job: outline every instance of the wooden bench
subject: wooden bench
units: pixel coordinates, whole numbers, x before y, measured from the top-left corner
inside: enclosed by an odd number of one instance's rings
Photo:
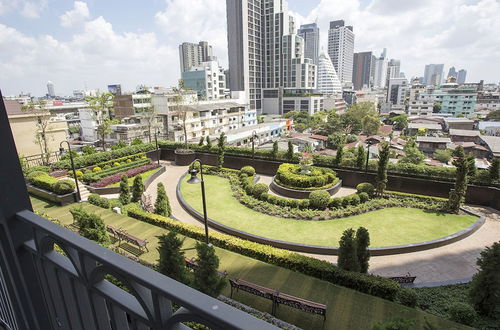
[[[411,275],[409,272],[408,274],[403,276],[389,277],[388,278],[400,284],[410,284],[415,282],[416,276],[411,276]]]
[[[194,270],[199,268],[199,266],[197,262],[194,258],[188,259],[190,258],[185,257],[185,262],[188,269]],[[227,271],[222,272],[218,271],[219,276],[223,277],[227,277],[228,275]]]
[[[230,279],[231,291],[231,298],[233,297],[233,289],[245,291],[258,296],[271,300],[273,301],[272,310],[272,315],[275,315],[278,305],[281,304],[307,312],[323,316],[323,326],[326,319],[326,311],[327,307],[326,305],[310,301],[279,292],[279,291],[270,289],[256,284],[239,279],[234,280]]]
[[[119,243],[120,245],[121,238],[120,233],[122,230],[109,225],[107,225],[107,231],[113,235],[113,236]]]
[[[149,251],[147,247],[148,242],[147,240],[143,240],[132,235],[126,232],[125,230],[116,228],[112,226],[107,225],[107,231],[112,234],[113,234],[114,238],[118,240],[119,244],[122,240],[128,243],[130,243],[137,246],[141,249],[141,251],[144,247],[148,253]]]

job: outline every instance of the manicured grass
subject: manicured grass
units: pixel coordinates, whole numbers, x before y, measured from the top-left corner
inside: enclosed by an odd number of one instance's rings
[[[269,264],[222,249],[216,247],[216,252],[220,259],[220,270],[226,270],[231,278],[239,278],[306,299],[328,305],[326,324],[324,329],[370,329],[375,323],[395,318],[417,319],[417,325],[422,327],[426,319],[444,329],[467,329],[465,327],[435,316],[385,300],[342,287],[308,276]],[[167,232],[167,230],[82,202],[83,207],[101,215],[107,224],[122,228],[134,235],[149,241],[148,247],[150,252],[140,255],[142,259],[151,262],[156,262],[158,255],[156,248],[158,243],[157,236]],[[280,306],[277,311],[277,317],[305,329],[321,329],[323,321],[321,317],[306,313],[284,306]],[[53,206],[41,200],[32,197],[32,203],[35,210],[40,211],[60,220],[64,224],[72,223],[72,217],[68,212],[71,205],[63,207]],[[234,294],[233,298],[243,303],[265,312],[271,312],[271,301],[241,291]],[[187,257],[195,257],[195,240],[185,237],[183,247]],[[230,296],[230,288],[228,284],[222,294]]]
[[[151,170],[140,174],[143,180],[143,182],[155,172],[159,169],[157,168]],[[129,186],[132,186],[135,178],[135,176],[133,177],[128,178],[128,182]],[[120,184],[120,182],[119,182],[106,186],[109,187],[118,187]]]
[[[217,176],[205,175],[205,184],[207,200],[207,209],[208,217],[225,225],[253,234],[279,240],[315,245],[338,246],[338,242],[344,230],[350,228],[358,229],[361,225],[369,230],[372,247],[388,246],[422,242],[444,237],[463,230],[476,221],[476,217],[440,213],[408,208],[388,208],[346,218],[320,221],[288,219],[271,216],[253,210],[241,204],[237,199],[232,196],[229,180]],[[202,213],[202,204],[199,185],[186,184],[187,176],[181,184],[181,191],[185,200],[198,211]]]

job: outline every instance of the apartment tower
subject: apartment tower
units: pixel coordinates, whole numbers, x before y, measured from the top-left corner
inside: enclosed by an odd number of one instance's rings
[[[330,21],[330,26],[328,34],[328,53],[330,58],[342,84],[348,84],[352,83],[353,60],[354,52],[354,35],[352,26],[345,26],[345,22],[342,20]]]

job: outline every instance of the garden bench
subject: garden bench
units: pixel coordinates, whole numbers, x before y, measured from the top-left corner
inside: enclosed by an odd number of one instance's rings
[[[273,303],[272,308],[272,315],[274,315],[279,304],[281,304],[307,312],[323,316],[323,326],[326,319],[326,312],[327,306],[323,304],[317,303],[293,296],[274,290],[239,279],[234,280],[230,279],[231,291],[231,299],[233,295],[233,289],[245,291],[264,298],[272,300]]]
[[[194,258],[188,259],[190,258],[185,257],[185,262],[188,269],[194,270],[199,268],[199,266],[197,262]],[[227,271],[222,272],[218,271],[219,276],[223,277],[227,277],[228,274]]]
[[[107,225],[107,231],[112,234],[115,239],[120,242],[121,241],[121,237],[120,234],[122,230],[109,225]]]
[[[139,247],[142,250],[144,247],[148,253],[149,251],[147,247],[148,242],[147,240],[143,240],[132,235],[121,229],[118,229],[111,226],[107,226],[108,231],[116,235],[115,239],[116,238],[120,241],[122,240],[135,245]]]
[[[411,275],[409,272],[407,275],[401,276],[392,277],[388,277],[388,279],[395,281],[400,284],[410,284],[415,282],[416,276],[411,276]]]

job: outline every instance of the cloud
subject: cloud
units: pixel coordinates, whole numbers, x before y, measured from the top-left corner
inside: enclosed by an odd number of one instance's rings
[[[82,25],[90,16],[89,10],[86,2],[79,1],[75,1],[73,9],[65,12],[64,14],[60,16],[60,22],[63,27],[74,27]]]
[[[24,1],[22,8],[20,12],[22,16],[30,19],[34,19],[39,18],[42,11],[46,8],[47,4],[47,0],[41,0],[37,1]]]

